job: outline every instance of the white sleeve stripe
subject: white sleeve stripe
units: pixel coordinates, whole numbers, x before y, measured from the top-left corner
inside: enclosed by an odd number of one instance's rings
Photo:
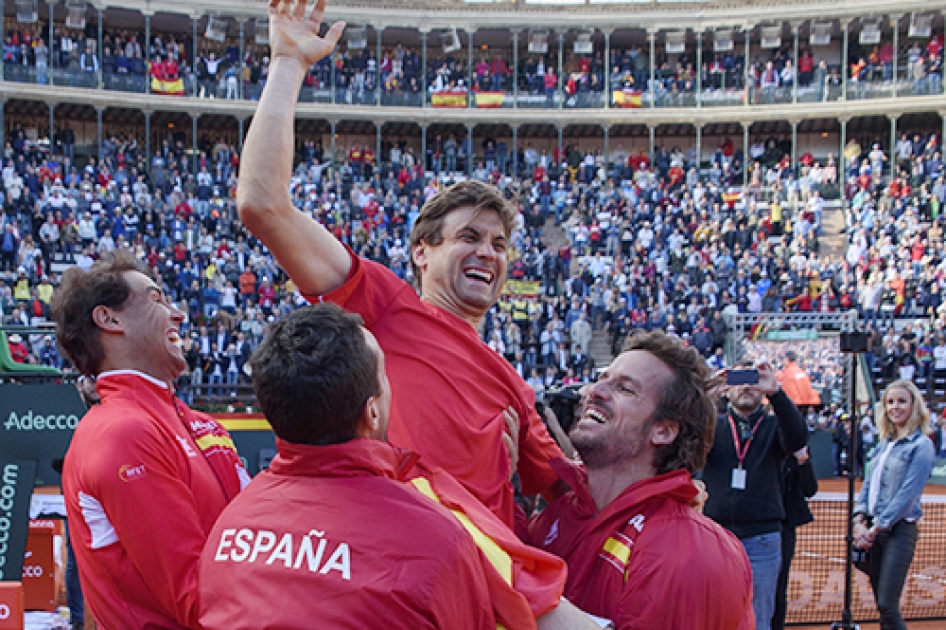
[[[103,548],[113,544],[119,542],[117,533],[108,518],[101,503],[91,495],[79,492],[78,496],[80,508],[84,519],[89,529],[91,537],[91,546],[92,550]]]

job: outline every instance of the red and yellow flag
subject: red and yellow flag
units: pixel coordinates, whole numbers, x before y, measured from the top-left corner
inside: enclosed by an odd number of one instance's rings
[[[156,77],[152,77],[151,85],[151,89],[153,93],[179,96],[183,96],[185,93],[183,81],[181,78],[173,79],[165,79],[163,80]]]
[[[505,92],[497,91],[480,91],[475,93],[475,103],[477,108],[500,108],[503,104],[506,95]]]
[[[612,96],[615,106],[627,108],[638,108],[642,107],[642,97],[640,91],[632,90],[613,90]]]
[[[461,108],[467,106],[467,93],[464,91],[442,91],[431,95],[431,105],[434,107],[440,107]]]

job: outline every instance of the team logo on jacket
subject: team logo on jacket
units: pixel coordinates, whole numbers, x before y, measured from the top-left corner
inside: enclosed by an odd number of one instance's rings
[[[332,572],[345,581],[351,581],[351,550],[348,543],[341,542],[330,547],[324,530],[311,529],[307,534],[287,532],[280,535],[273,531],[229,528],[222,531],[214,558],[214,562],[257,563],[295,570],[303,570],[325,576],[332,576]]]
[[[147,473],[144,463],[136,466],[125,464],[120,467],[118,474],[120,479],[124,482],[129,482],[136,481],[145,477]]]
[[[187,456],[192,458],[197,457],[197,452],[193,447],[188,439],[179,435],[175,435],[176,438]]]

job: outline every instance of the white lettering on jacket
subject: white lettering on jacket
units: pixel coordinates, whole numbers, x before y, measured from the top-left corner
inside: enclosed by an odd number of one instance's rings
[[[344,580],[351,581],[351,553],[350,546],[344,542],[339,543],[324,562],[328,541],[323,538],[326,532],[313,529],[300,537],[290,532],[280,535],[268,530],[259,530],[230,528],[222,530],[214,558],[214,562],[258,563],[280,566],[289,569],[298,570],[304,566],[312,573],[327,575],[336,570]]]

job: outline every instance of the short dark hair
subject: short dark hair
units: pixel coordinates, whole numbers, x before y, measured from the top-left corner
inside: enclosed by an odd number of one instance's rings
[[[355,439],[366,401],[382,391],[378,375],[378,356],[368,345],[360,316],[348,313],[335,304],[323,303],[297,309],[282,317],[273,324],[250,359],[254,388],[261,407],[277,436],[286,441],[299,444],[320,445],[339,444]]]
[[[716,402],[713,392],[716,385],[716,377],[700,353],[694,347],[687,347],[679,340],[660,331],[632,333],[627,339],[621,353],[636,350],[646,351],[658,358],[673,372],[673,377],[665,386],[653,416],[653,420],[665,420],[676,423],[679,427],[679,434],[671,444],[658,447],[654,462],[658,475],[682,468],[692,474],[703,468],[714,439],[717,419]]]
[[[423,205],[415,222],[410,237],[411,250],[422,241],[434,246],[441,245],[443,238],[442,227],[446,215],[459,208],[470,206],[478,211],[491,210],[498,214],[503,224],[507,238],[511,233],[516,223],[517,211],[494,186],[475,180],[470,180],[455,184],[441,191]],[[410,257],[415,278],[420,284],[420,270]]]
[[[59,346],[82,374],[93,376],[98,374],[105,356],[105,351],[101,339],[101,331],[93,319],[93,312],[98,305],[120,310],[124,308],[132,290],[124,274],[131,271],[137,271],[153,278],[150,270],[129,252],[116,249],[86,271],[74,266],[65,272],[60,285],[51,300],[52,315],[56,323]]]

